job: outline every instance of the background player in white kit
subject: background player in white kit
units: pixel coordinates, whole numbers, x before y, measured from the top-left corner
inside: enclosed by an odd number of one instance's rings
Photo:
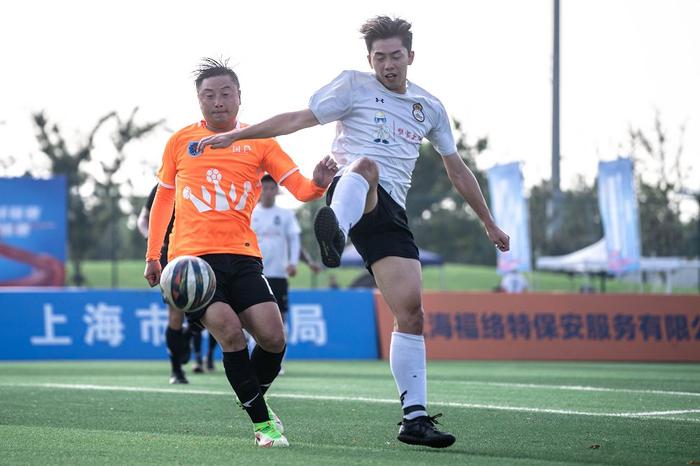
[[[278,183],[268,173],[261,178],[262,187],[260,199],[253,211],[251,221],[251,225],[257,236],[263,260],[263,272],[275,297],[283,319],[286,325],[289,306],[288,292],[289,288],[288,278],[296,275],[299,261],[305,262],[314,274],[320,270],[320,266],[314,262],[309,260],[308,255],[302,254],[301,239],[301,230],[293,210],[275,205],[276,197],[279,193]],[[280,368],[280,374],[284,373],[284,368]]]
[[[401,442],[444,448],[454,443],[455,437],[436,428],[435,417],[427,414],[426,368],[421,287],[421,271],[417,248],[408,226],[405,209],[405,200],[422,139],[427,138],[442,157],[447,174],[453,185],[482,221],[490,242],[503,251],[509,250],[509,238],[494,222],[475,178],[458,154],[447,112],[439,100],[420,87],[406,80],[407,68],[413,61],[411,24],[403,20],[381,16],[370,20],[361,27],[368,52],[368,60],[373,73],[345,71],[311,97],[308,109],[278,115],[259,124],[201,139],[199,146],[225,147],[240,139],[272,137],[291,133],[304,128],[336,121],[337,127],[332,153],[341,168],[327,195],[328,206],[319,210],[314,226],[324,265],[331,267],[338,266],[347,236],[351,238],[377,283],[395,318],[395,330],[392,335],[390,350],[390,364],[404,411],[398,438]]]

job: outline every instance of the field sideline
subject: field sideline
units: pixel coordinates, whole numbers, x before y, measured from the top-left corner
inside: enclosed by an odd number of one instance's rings
[[[425,290],[474,291],[491,291],[500,281],[494,267],[478,266],[451,263],[441,267],[423,267],[423,282]],[[306,266],[302,264],[298,268],[298,275],[290,279],[290,287],[295,288],[326,288],[331,273],[335,275],[341,287],[346,287],[365,270],[358,267],[332,269],[331,271],[326,270],[314,277]],[[593,278],[586,282],[585,277],[579,276],[569,277],[563,274],[533,272],[527,276],[534,291],[579,292],[581,286],[587,283],[598,289],[601,280]],[[144,262],[138,260],[118,261],[117,270],[117,288],[148,288],[143,278]],[[86,261],[83,265],[83,273],[87,279],[89,287],[111,288],[111,264],[107,261]],[[638,292],[638,284],[608,278],[605,289],[610,293]],[[662,285],[653,286],[646,285],[644,292],[662,293],[666,291]],[[674,293],[685,293],[698,294],[697,288],[674,289]],[[67,276],[71,278],[71,268],[68,262]]]
[[[272,451],[254,448],[250,422],[236,405],[220,365],[213,374],[190,374],[190,386],[167,385],[168,365],[164,362],[49,362],[0,364],[0,451],[3,464],[250,464],[258,461],[273,464],[531,464],[684,464],[700,460],[700,366],[692,364],[561,363],[521,362],[430,362],[429,367],[430,413],[444,412],[441,423],[459,439],[451,449],[436,450],[402,445],[395,439],[400,412],[387,362],[288,362],[287,373],[279,378],[268,399],[285,423],[292,448]]]

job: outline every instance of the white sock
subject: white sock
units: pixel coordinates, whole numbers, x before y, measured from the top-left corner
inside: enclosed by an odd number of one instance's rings
[[[393,332],[390,347],[390,367],[396,383],[404,412],[404,419],[413,419],[420,416],[427,416],[427,393],[426,370],[426,361],[424,337],[420,335],[415,335],[397,332]]]
[[[367,194],[369,190],[369,184],[366,179],[359,174],[354,172],[348,172],[340,177],[335,189],[330,207],[334,212],[338,220],[339,226],[347,239],[349,230],[359,221],[363,214],[365,206]]]

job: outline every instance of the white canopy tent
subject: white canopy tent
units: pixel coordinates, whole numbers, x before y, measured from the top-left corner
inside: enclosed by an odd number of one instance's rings
[[[607,275],[607,251],[604,238],[595,243],[572,253],[560,256],[544,256],[536,259],[536,269],[574,274]],[[689,269],[700,270],[700,260],[690,260],[679,257],[642,257],[640,261],[640,272],[645,272],[661,274],[664,278],[667,293],[671,293],[673,288],[673,275],[680,271]]]

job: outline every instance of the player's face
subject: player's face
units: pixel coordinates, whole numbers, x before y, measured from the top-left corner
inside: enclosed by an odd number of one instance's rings
[[[268,208],[273,206],[275,202],[275,198],[278,193],[278,187],[276,183],[268,182],[262,182],[262,189],[260,199],[260,201],[263,206]]]
[[[203,116],[207,123],[208,128],[214,131],[228,131],[235,128],[237,115],[239,110],[240,102],[240,91],[230,76],[224,75],[207,78],[202,81],[198,94],[198,99]]]
[[[410,52],[403,46],[400,37],[375,40],[372,44],[371,50],[368,59],[371,67],[375,72],[377,79],[388,89],[393,92],[406,93],[406,86],[407,68],[413,62],[414,54],[413,50]]]

